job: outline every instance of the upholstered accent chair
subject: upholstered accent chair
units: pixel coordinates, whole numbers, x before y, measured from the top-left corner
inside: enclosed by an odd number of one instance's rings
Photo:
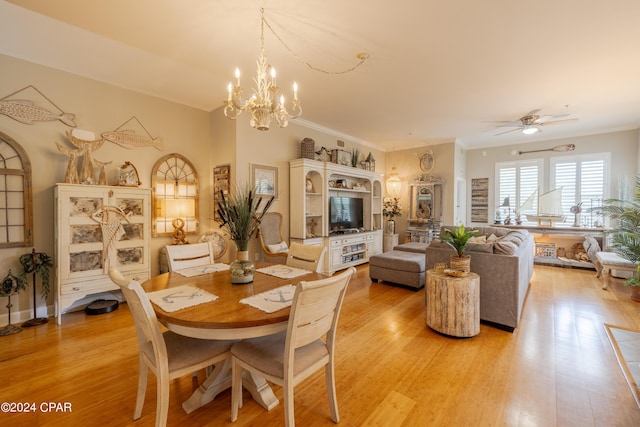
[[[283,215],[278,212],[267,212],[263,217],[259,226],[259,238],[262,250],[265,257],[265,261],[283,264],[287,261],[286,260],[288,249],[288,245],[284,240],[282,234],[282,229]]]

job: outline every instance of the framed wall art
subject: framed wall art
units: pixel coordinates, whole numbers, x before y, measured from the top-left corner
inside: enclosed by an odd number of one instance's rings
[[[218,211],[218,204],[221,200],[221,190],[225,196],[225,197],[229,195],[230,185],[230,164],[216,165],[213,171],[213,189],[214,187],[213,202],[214,220],[218,222],[223,222]]]
[[[473,178],[472,181],[471,210],[471,222],[479,222],[484,223],[488,222],[488,214],[489,178]]]
[[[256,194],[260,196],[275,196],[277,199],[278,193],[278,167],[255,164],[251,164],[251,179],[256,189]]]

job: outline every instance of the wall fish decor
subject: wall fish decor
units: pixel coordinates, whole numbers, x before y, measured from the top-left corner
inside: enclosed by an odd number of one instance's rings
[[[122,130],[120,131],[113,131],[102,133],[101,135],[103,139],[116,144],[124,148],[130,149],[140,147],[146,147],[151,146],[159,150],[164,150],[164,145],[163,140],[159,137],[151,139],[145,137],[137,134],[134,130]]]
[[[153,147],[159,150],[164,150],[164,143],[161,137],[153,137],[139,120],[134,115],[131,118],[112,131],[102,133],[101,135],[102,139],[116,144],[124,148],[131,149],[141,147]],[[142,128],[146,134],[146,136],[139,134],[134,130],[128,129],[121,129],[131,121],[135,121]]]
[[[74,120],[76,115],[71,113],[66,113],[57,106],[36,88],[30,85],[11,94],[1,99],[0,100],[0,113],[24,124],[32,124],[37,121],[53,121],[58,120],[70,127],[76,127]],[[33,88],[37,92],[51,104],[59,110],[58,114],[49,110],[39,106],[33,101],[26,99],[6,99],[20,92],[24,91],[29,88]]]

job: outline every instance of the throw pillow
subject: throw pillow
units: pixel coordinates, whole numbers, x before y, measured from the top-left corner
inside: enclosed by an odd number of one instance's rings
[[[487,237],[486,240],[488,242],[494,242],[498,240],[498,237],[494,234],[493,233]]]
[[[501,240],[494,243],[494,253],[499,254],[512,255],[516,253],[517,247],[515,243],[513,242]]]
[[[596,254],[601,251],[599,244],[595,238],[591,236],[585,236],[585,240],[584,241],[583,246],[585,249],[589,258],[592,262],[596,260]]]
[[[484,235],[480,235],[482,236],[477,236],[471,237],[468,241],[468,243],[486,243],[486,236]]]
[[[267,245],[266,245],[269,252],[274,253],[288,252],[288,247],[287,242],[283,241],[277,244]]]

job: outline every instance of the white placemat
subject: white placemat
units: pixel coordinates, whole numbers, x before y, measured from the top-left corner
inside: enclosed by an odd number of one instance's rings
[[[167,312],[173,312],[181,309],[216,300],[218,296],[191,285],[183,285],[181,286],[153,292],[147,294],[151,301]]]
[[[229,270],[229,264],[217,263],[213,264],[191,267],[187,268],[178,270],[175,272],[187,277],[191,277],[213,273],[215,272]]]
[[[268,313],[272,313],[291,306],[296,288],[294,285],[288,284],[283,286],[240,300],[241,303],[249,305]]]
[[[271,275],[276,277],[288,279],[307,274],[311,273],[313,271],[285,265],[279,264],[257,269],[256,271],[264,274]]]

